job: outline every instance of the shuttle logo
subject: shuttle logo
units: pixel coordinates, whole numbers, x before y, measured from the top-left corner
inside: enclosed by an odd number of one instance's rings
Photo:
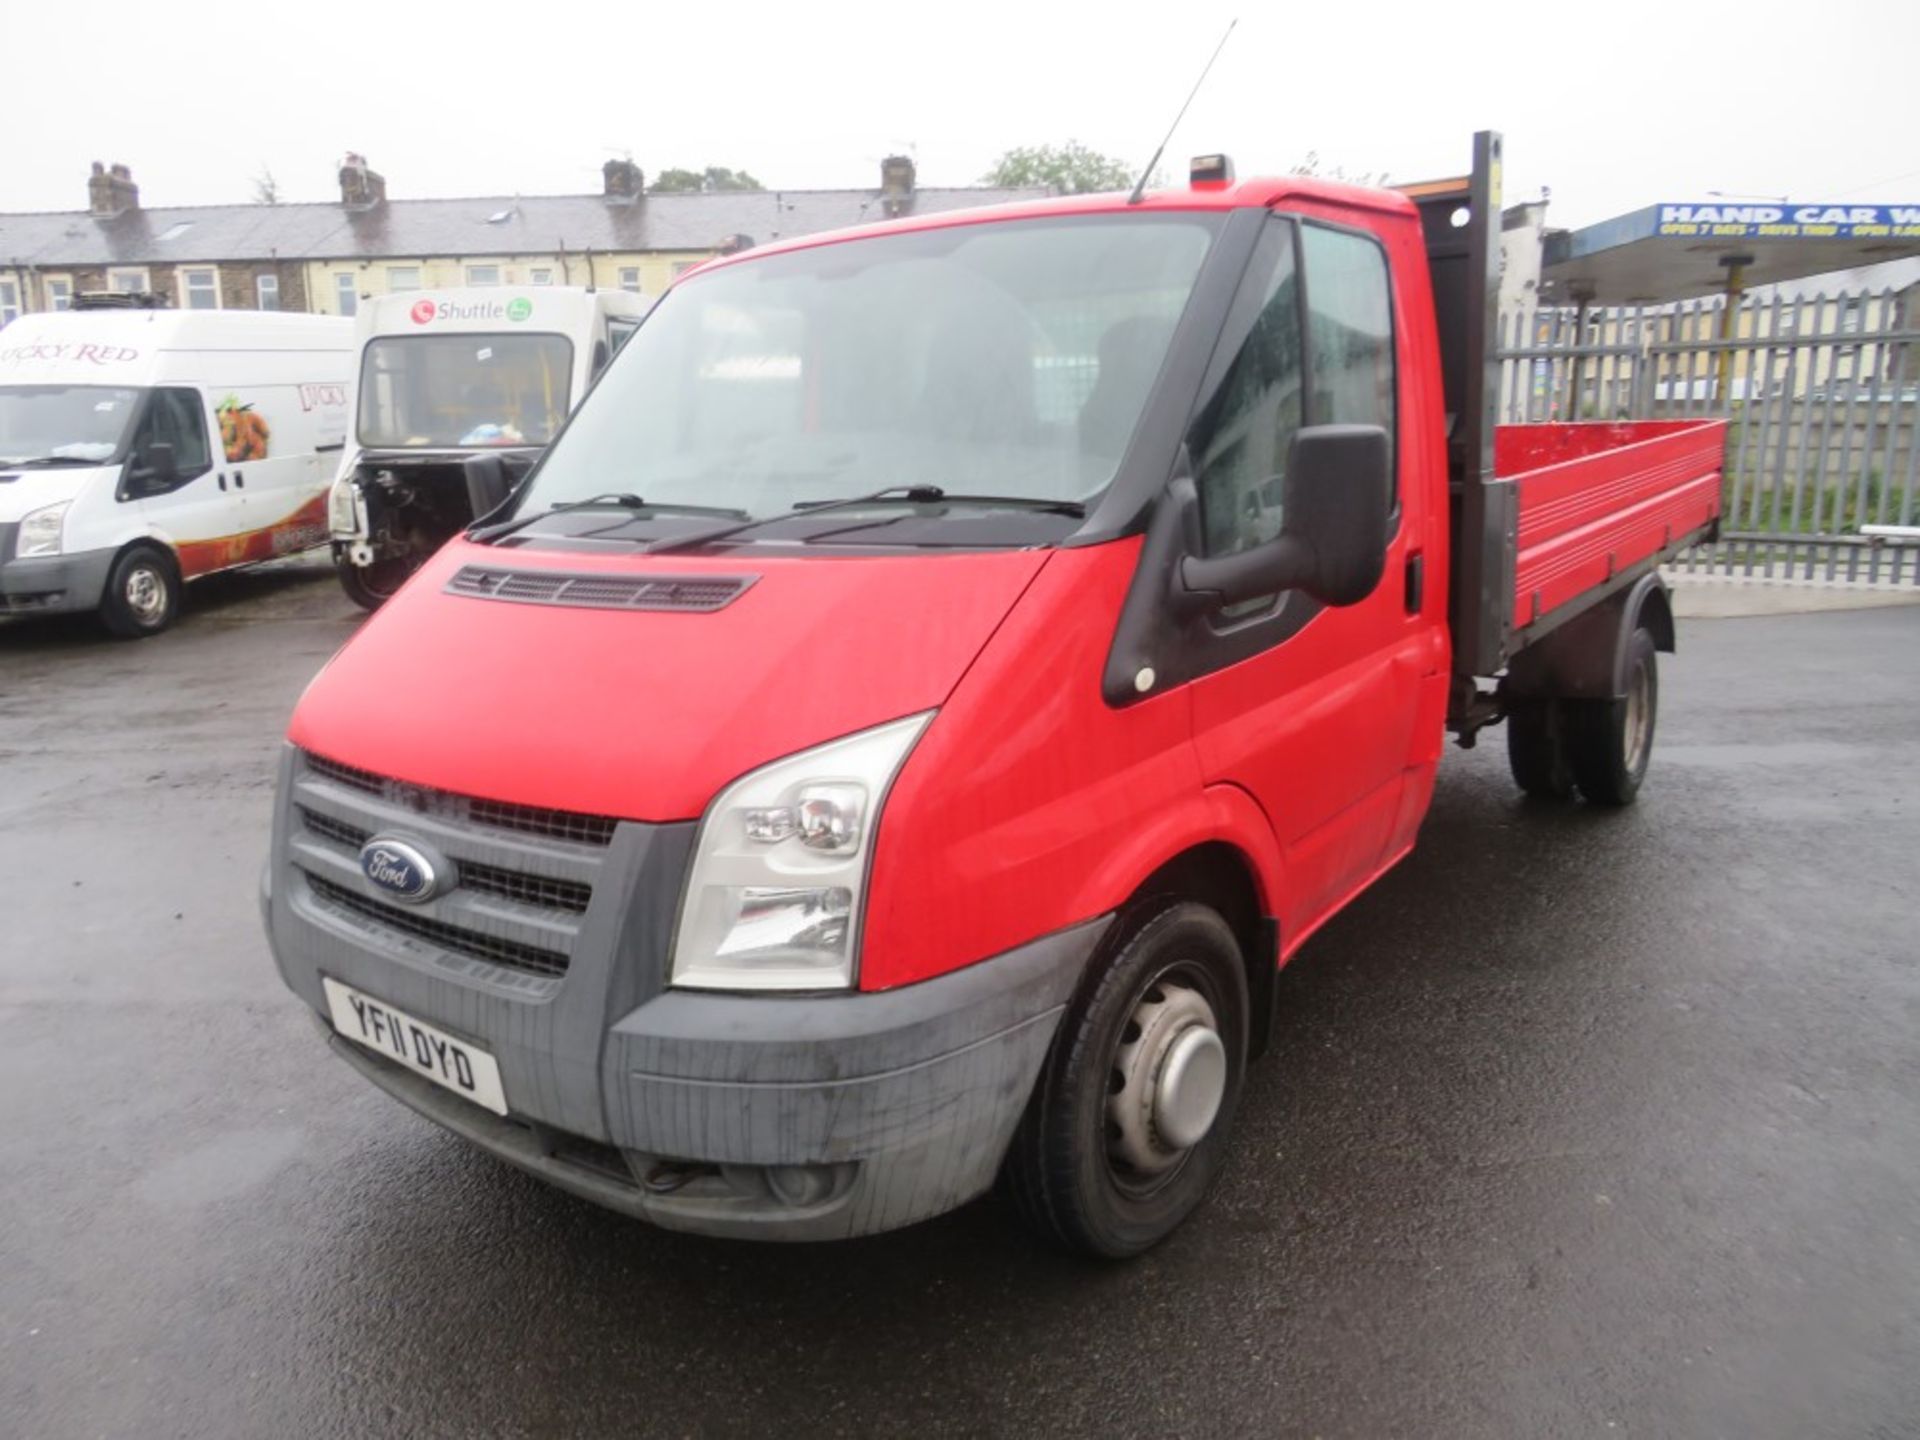
[[[517,297],[503,304],[497,301],[477,301],[463,303],[423,299],[414,303],[409,312],[412,323],[423,325],[438,321],[505,320],[516,323],[527,321],[533,313],[533,303],[525,297]]]

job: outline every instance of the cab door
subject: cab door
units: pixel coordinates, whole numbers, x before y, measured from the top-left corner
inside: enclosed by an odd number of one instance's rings
[[[1359,604],[1335,609],[1294,591],[1232,606],[1204,619],[1197,632],[1202,672],[1192,683],[1195,742],[1207,783],[1240,786],[1265,810],[1284,854],[1284,893],[1277,898],[1283,945],[1289,949],[1377,873],[1395,834],[1421,699],[1421,678],[1432,666],[1431,624],[1420,615],[1409,583],[1423,517],[1403,503],[1392,290],[1386,251],[1366,230],[1276,214],[1256,247],[1187,439],[1207,555],[1232,554],[1274,538],[1281,530],[1285,468],[1292,436],[1306,424],[1382,424],[1394,456],[1396,525],[1380,586]]]
[[[136,506],[146,526],[173,546],[186,579],[239,561],[227,555],[236,545],[244,549],[247,524],[244,488],[234,482],[210,437],[218,433],[210,407],[199,389],[169,386],[152,390],[131,449],[123,489]],[[171,447],[172,474],[157,471],[148,463],[156,444]]]

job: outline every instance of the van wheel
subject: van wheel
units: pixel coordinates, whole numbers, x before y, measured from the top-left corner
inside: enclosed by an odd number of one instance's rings
[[[108,630],[122,638],[142,638],[163,632],[176,618],[181,601],[182,583],[172,555],[153,545],[136,545],[119,556],[111,568],[102,598],[101,617]]]
[[[418,567],[413,556],[379,559],[371,567],[356,566],[343,549],[335,557],[336,572],[344,591],[353,602],[369,612],[376,610],[401,588]]]
[[[1634,801],[1649,766],[1657,716],[1658,682],[1654,639],[1646,628],[1636,628],[1629,642],[1626,695],[1616,699],[1569,702],[1569,758],[1579,790],[1590,803],[1621,807]]]
[[[1070,1005],[1004,1163],[1003,1183],[1026,1222],[1045,1239],[1070,1251],[1112,1259],[1138,1255],[1167,1236],[1201,1202],[1224,1159],[1244,1077],[1249,1001],[1243,960],[1232,930],[1216,911],[1196,903],[1176,901],[1126,919]]]
[[[1509,702],[1506,719],[1508,758],[1513,779],[1527,795],[1542,799],[1567,800],[1574,794],[1574,779],[1567,752],[1567,716],[1565,702],[1549,699],[1526,699]]]

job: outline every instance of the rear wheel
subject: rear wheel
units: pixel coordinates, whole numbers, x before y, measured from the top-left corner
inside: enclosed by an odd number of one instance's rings
[[[345,592],[356,604],[369,611],[375,610],[385,603],[411,576],[425,557],[412,553],[396,557],[380,557],[368,566],[355,565],[345,550],[340,550],[335,557],[336,573]]]
[[[1044,1238],[1071,1251],[1109,1258],[1136,1256],[1164,1238],[1200,1203],[1223,1162],[1243,1078],[1249,1002],[1244,965],[1233,931],[1215,911],[1193,902],[1175,902],[1134,917],[1097,963],[1065,1017],[1006,1159],[1005,1184],[1026,1221]]]
[[[1629,642],[1625,695],[1616,699],[1568,702],[1569,737],[1568,754],[1575,782],[1583,796],[1591,803],[1618,807],[1633,803],[1649,766],[1657,716],[1658,680],[1654,638],[1646,628],[1636,628]]]
[[[109,573],[101,604],[101,617],[108,630],[122,638],[143,638],[160,633],[174,621],[180,607],[182,582],[173,558],[166,550],[142,543],[129,549],[117,558]]]
[[[1515,781],[1526,794],[1542,799],[1565,800],[1573,795],[1574,779],[1568,756],[1566,739],[1567,717],[1565,702],[1552,699],[1529,699],[1510,702],[1506,716],[1509,766]]]

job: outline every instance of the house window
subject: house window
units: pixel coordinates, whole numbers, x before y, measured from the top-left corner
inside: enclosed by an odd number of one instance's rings
[[[219,308],[217,272],[213,267],[201,268],[186,268],[181,271],[184,309],[211,310]]]
[[[108,274],[108,288],[110,292],[147,294],[149,290],[148,272],[143,268],[136,269],[109,269]]]
[[[343,316],[353,316],[357,314],[358,295],[355,276],[351,273],[336,273],[336,287],[337,313]]]
[[[466,284],[470,287],[488,287],[500,285],[500,267],[496,265],[470,265],[465,268]]]
[[[621,267],[618,271],[618,282],[621,289],[633,292],[639,292],[641,288],[640,279],[640,271],[638,267]]]
[[[281,308],[280,301],[279,279],[277,275],[264,273],[256,276],[256,290],[257,308],[263,311],[277,311]]]
[[[553,284],[553,272],[551,268],[537,267],[530,270],[529,275],[529,283],[536,286],[547,286]]]
[[[395,292],[421,289],[421,272],[419,266],[389,266],[386,271],[389,290]]]
[[[52,311],[65,311],[70,309],[72,304],[72,280],[67,277],[49,278],[44,282],[48,309]]]
[[[11,278],[0,278],[0,327],[17,318],[20,312],[20,299],[18,280]]]

